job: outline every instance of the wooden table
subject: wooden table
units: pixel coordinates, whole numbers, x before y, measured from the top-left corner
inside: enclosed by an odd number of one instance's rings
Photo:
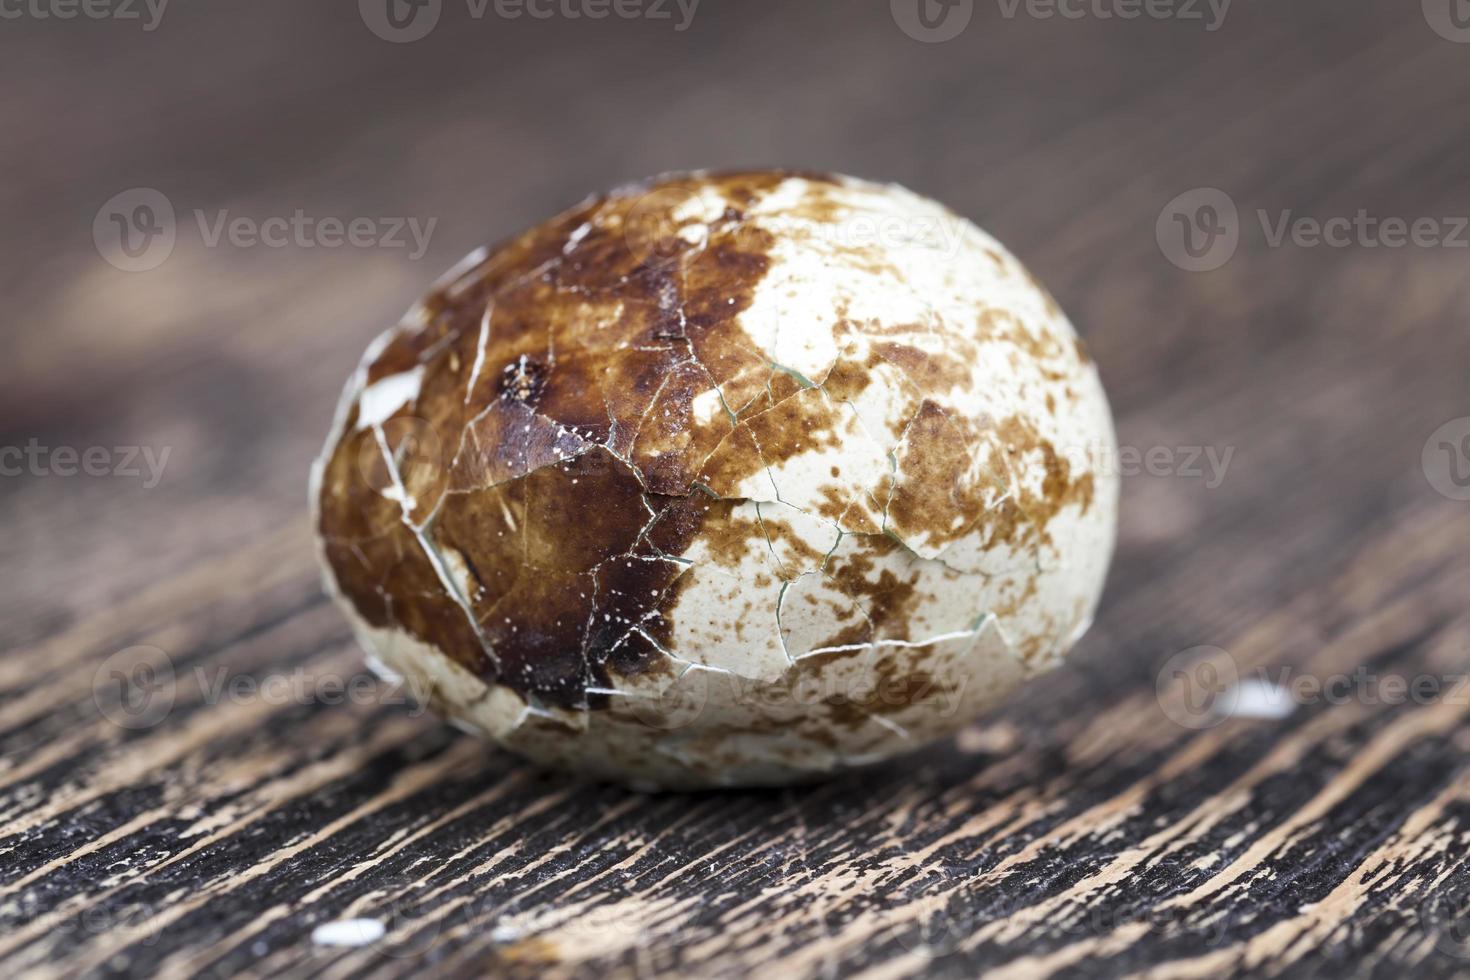
[[[905,36],[885,3],[706,3],[686,31],[659,19],[477,18],[456,2],[422,41],[392,44],[373,35],[350,5],[259,2],[169,7],[153,31],[138,21],[36,17],[1,23],[0,251],[6,330],[0,445],[36,451],[0,482],[0,974],[409,976],[413,975],[972,976],[1464,975],[1470,971],[1470,687],[1470,502],[1462,501],[1470,410],[1470,251],[1449,241],[1391,247],[1356,226],[1335,247],[1273,230],[1283,216],[1426,219],[1447,240],[1470,209],[1464,128],[1470,48],[1416,3],[1238,3],[1217,31],[1184,19],[1043,18],[982,2],[957,38],[929,44]],[[650,797],[534,772],[360,681],[339,698],[328,683],[363,675],[344,621],[321,595],[305,510],[305,478],[341,384],[367,342],[452,261],[597,189],[668,168],[754,163],[841,170],[904,182],[976,218],[1022,256],[1068,308],[1102,368],[1126,446],[1158,452],[1126,479],[1121,544],[1100,618],[1070,664],[951,742],[885,767],[803,790]],[[427,250],[210,239],[225,218],[437,218]],[[142,186],[175,209],[174,250],[146,271],[121,272],[93,242],[94,217],[113,195]],[[1197,187],[1221,189],[1237,207],[1238,251],[1210,272],[1179,269],[1172,199]],[[119,717],[114,666],[136,667],[139,646],[162,652],[174,674],[151,679],[169,697]],[[329,946],[315,928],[347,918],[383,922],[386,936],[365,946]],[[1189,696],[1233,672],[1247,687],[1236,718]],[[1186,456],[1233,452],[1223,477]],[[65,476],[68,446],[101,474]]]

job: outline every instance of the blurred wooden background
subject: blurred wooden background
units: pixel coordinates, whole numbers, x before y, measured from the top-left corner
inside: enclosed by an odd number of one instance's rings
[[[1456,499],[1470,417],[1470,249],[1271,245],[1256,213],[1439,220],[1470,214],[1465,117],[1470,61],[1465,3],[1235,2],[1217,31],[1186,19],[1041,18],[984,0],[956,38],[927,44],[905,34],[902,3],[703,0],[685,31],[671,18],[509,20],[446,0],[434,31],[411,44],[377,38],[351,3],[170,4],[159,19],[56,19],[57,0],[37,0],[0,23],[0,285],[6,346],[0,362],[0,447],[168,449],[162,477],[5,475],[0,481],[0,964],[4,974],[404,976],[433,968],[451,975],[977,975],[1462,975],[1470,970],[1470,691],[1449,683],[1470,668],[1470,503]],[[1015,705],[915,759],[806,790],[648,797],[538,774],[384,698],[209,697],[201,679],[356,676],[361,668],[344,623],[320,595],[306,520],[306,477],[342,383],[369,341],[460,255],[569,205],[589,191],[669,169],[750,164],[838,170],[908,184],[975,218],[1015,250],[1068,308],[1101,366],[1127,447],[1234,450],[1224,478],[1142,474],[1126,479],[1122,540],[1103,613],[1068,669],[1032,685]],[[1239,676],[1329,678],[1367,667],[1347,698],[1307,698],[1276,719],[1191,714],[1167,664],[1199,646],[1220,647]],[[289,219],[298,209],[313,217],[436,220],[425,255],[405,249],[210,246],[193,215]],[[1155,225],[1172,199],[1199,186],[1223,189],[1238,206],[1239,251],[1215,271],[1185,272],[1166,259]],[[120,272],[93,242],[100,207],[133,187],[160,191],[178,217],[174,251],[148,271]],[[107,658],[139,644],[165,651],[175,670],[172,710],[134,728],[107,720]],[[347,917],[384,922],[387,936],[360,949],[322,946],[313,929]],[[1395,704],[1375,684],[1384,677],[1445,679],[1437,695]]]

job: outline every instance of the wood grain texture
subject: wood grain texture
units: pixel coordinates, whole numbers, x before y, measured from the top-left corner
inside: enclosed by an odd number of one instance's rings
[[[688,31],[645,20],[475,20],[453,3],[428,39],[391,45],[369,34],[351,6],[264,2],[170,8],[153,32],[119,21],[20,19],[3,25],[0,268],[8,346],[0,387],[0,447],[169,448],[162,478],[6,475],[0,494],[0,971],[9,976],[719,976],[1449,977],[1470,974],[1470,633],[1470,504],[1436,493],[1420,459],[1431,433],[1470,412],[1470,249],[1271,246],[1255,213],[1445,219],[1470,212],[1463,123],[1470,48],[1436,35],[1416,4],[1236,4],[1218,32],[1185,21],[1008,18],[982,2],[963,36],[932,46],[905,37],[883,3],[705,3]],[[797,791],[644,796],[539,773],[458,734],[365,678],[345,624],[320,593],[305,511],[305,477],[343,380],[369,339],[458,257],[602,188],[669,168],[753,164],[824,168],[901,181],[974,217],[1023,257],[1074,317],[1101,367],[1127,447],[1234,449],[1225,478],[1143,474],[1126,478],[1121,547],[1100,618],[1070,664],[955,740],[883,768]],[[223,211],[257,220],[291,214],[438,219],[426,255],[391,249],[210,246],[196,223]],[[1200,646],[1243,679],[1348,681],[1299,698],[1285,718],[1228,718],[1190,711],[1170,658]],[[1164,205],[1191,187],[1221,187],[1241,208],[1241,247],[1222,269],[1191,275],[1164,260],[1153,230]],[[124,274],[99,258],[90,230],[100,204],[129,187],[159,188],[180,216],[175,252],[156,269]],[[140,645],[164,652],[173,670],[138,727],[111,722],[114,655]],[[360,949],[314,944],[313,928],[350,917],[383,922],[387,935]],[[1395,699],[1393,678],[1440,686]]]

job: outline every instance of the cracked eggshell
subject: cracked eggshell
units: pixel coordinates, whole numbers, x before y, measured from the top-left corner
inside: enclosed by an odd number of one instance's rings
[[[1110,412],[1095,369],[1061,309],[1012,255],[968,221],[902,188],[825,175],[757,172],[674,176],[591,199],[502,245],[470,255],[369,350],[345,389],[333,430],[313,473],[312,501],[326,583],[379,669],[403,676],[449,718],[539,762],[640,785],[679,787],[789,783],[891,756],[952,732],[1063,657],[1091,622],[1114,544],[1118,490]]]

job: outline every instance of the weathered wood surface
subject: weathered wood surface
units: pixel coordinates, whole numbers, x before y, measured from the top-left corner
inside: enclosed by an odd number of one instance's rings
[[[4,358],[0,445],[170,448],[163,478],[23,476],[0,479],[0,971],[7,975],[503,975],[1084,976],[1444,976],[1470,974],[1470,693],[1453,682],[1470,667],[1470,505],[1435,491],[1420,459],[1432,432],[1470,413],[1470,252],[1452,248],[1270,247],[1254,212],[1441,219],[1470,212],[1464,132],[1470,49],[1436,35],[1416,4],[1239,4],[1219,32],[1184,22],[1007,19],[983,2],[962,37],[930,46],[903,36],[883,3],[708,3],[685,33],[654,21],[473,21],[452,4],[429,39],[399,46],[377,40],[349,6],[280,2],[170,8],[154,32],[120,22],[7,20],[0,34]],[[906,182],[979,219],[1028,261],[1081,325],[1109,385],[1125,446],[1235,450],[1223,482],[1182,475],[1127,478],[1121,547],[1101,617],[1069,668],[1033,685],[1009,708],[915,758],[816,787],[780,792],[645,796],[536,773],[409,709],[378,687],[337,705],[313,681],[361,674],[345,624],[320,595],[305,514],[305,477],[341,383],[367,341],[457,256],[602,187],[666,168],[755,162],[838,169]],[[207,247],[192,213],[439,218],[427,255],[414,262],[401,250]],[[1327,679],[1366,668],[1341,696],[1304,697],[1284,719],[1234,718],[1203,726],[1165,665],[1195,646],[1222,647],[1239,675]],[[1198,185],[1224,188],[1241,207],[1243,242],[1223,269],[1191,275],[1163,259],[1154,221],[1173,196]],[[176,250],[155,270],[125,274],[98,258],[89,229],[103,200],[138,185],[163,190],[180,214]],[[173,664],[172,709],[132,729],[107,720],[108,657],[139,644],[164,650]],[[356,916],[386,923],[384,940],[355,950],[313,944],[316,925]],[[1443,678],[1432,695],[1393,704],[1388,679]],[[259,693],[214,684],[276,678]]]

